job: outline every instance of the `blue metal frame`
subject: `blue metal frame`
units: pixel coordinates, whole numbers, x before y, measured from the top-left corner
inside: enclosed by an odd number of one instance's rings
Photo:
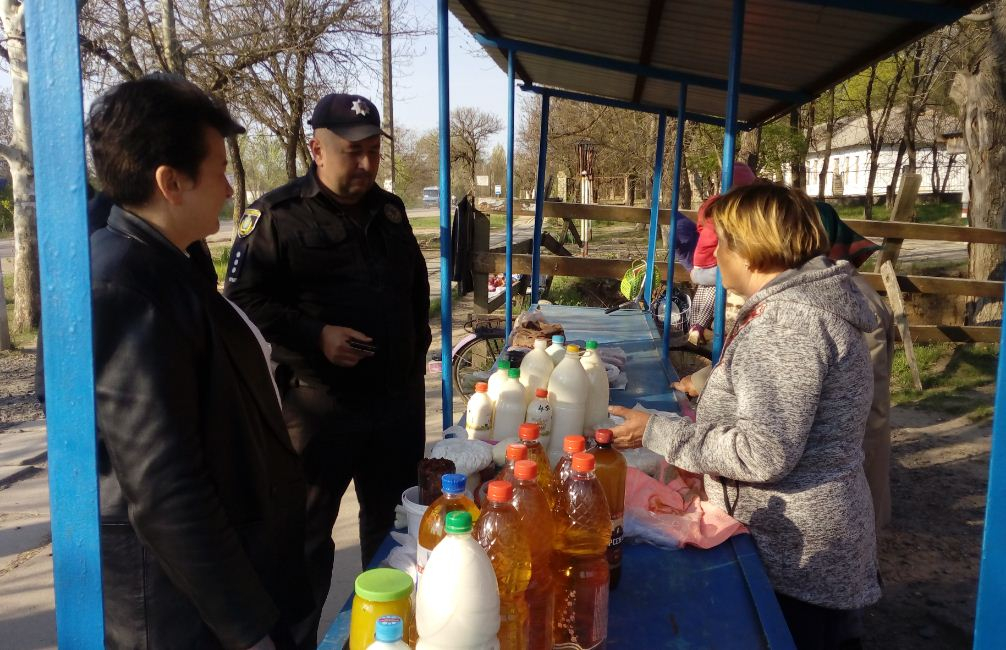
[[[1001,509],[1006,500],[1006,412],[1006,360],[1002,353],[1006,346],[1006,325],[1001,330],[989,472],[984,533],[981,560],[973,647],[977,650],[990,650],[1002,648],[1006,634],[1006,618],[1003,614],[1003,605],[1006,601],[1006,554],[1003,549],[1006,539],[1006,513]]]
[[[670,340],[671,309],[672,305],[671,301],[675,264],[676,231],[679,205],[681,176],[681,164],[683,153],[683,144],[685,120],[678,118],[676,126],[676,139],[675,144],[669,232],[667,240],[667,257],[665,308],[662,339],[663,343],[661,348],[666,363],[669,354]],[[687,103],[687,85],[681,84],[678,104],[683,113]]]
[[[552,97],[628,110],[656,114],[665,113],[668,117],[679,118],[683,113],[685,120],[720,127],[725,126],[725,119],[694,113],[686,112],[682,113],[678,110],[641,103],[635,103],[609,98],[589,95],[575,92],[543,87],[531,84],[522,85],[522,90],[542,95],[547,94]],[[744,123],[738,123],[738,129],[745,130],[753,127]],[[687,83],[680,86],[686,87]]]
[[[441,302],[441,388],[443,413],[442,421],[444,431],[453,424],[452,347],[452,305],[450,271],[451,239],[450,217],[451,207],[450,174],[450,112],[449,89],[448,12],[447,0],[438,0],[437,13],[438,31],[439,149],[440,242]]]
[[[640,75],[661,80],[687,84],[694,87],[703,87],[718,90],[729,90],[730,86],[727,80],[647,65],[545,45],[501,37],[493,37],[477,33],[473,37],[484,47],[493,47],[516,53],[524,53],[635,75]],[[789,91],[749,84],[734,85],[742,94],[798,104],[809,101],[814,98],[806,93]]]
[[[515,75],[515,53],[511,49],[508,53],[508,123],[506,173],[507,186],[506,197],[506,221],[505,260],[505,329],[506,341],[510,338],[513,318],[512,279],[513,271],[512,267],[513,213],[514,133]]]
[[[60,648],[100,649],[104,641],[96,450],[90,271],[86,208],[86,176],[77,14],[75,0],[33,0],[25,3],[27,54],[31,66],[30,107],[34,124],[33,139],[41,284],[45,381],[47,400],[48,463],[57,635]]]
[[[536,182],[535,203],[535,214],[532,255],[532,303],[537,305],[540,295],[541,258],[540,251],[542,238],[543,220],[543,206],[544,202],[547,149],[551,96],[545,92],[541,96],[541,118],[539,142],[539,152]]]
[[[745,8],[745,0],[734,0],[732,14],[731,46],[729,64],[729,84],[722,161],[722,172],[721,193],[727,193],[732,185],[736,132],[736,117],[738,106],[738,90],[741,69]],[[725,323],[726,293],[720,272],[717,268],[716,285],[713,346],[712,351],[712,360],[714,364],[718,362],[723,350]]]
[[[658,116],[657,139],[651,197],[650,222],[647,252],[647,266],[644,284],[644,294],[643,299],[646,305],[650,303],[653,293],[653,284],[655,273],[655,254],[657,231],[659,227],[658,217],[662,175],[663,170],[664,147],[666,127],[666,114],[662,113]]]

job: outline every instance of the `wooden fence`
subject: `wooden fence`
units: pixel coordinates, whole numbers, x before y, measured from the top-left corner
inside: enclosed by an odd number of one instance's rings
[[[885,256],[891,242],[899,248],[902,240],[922,240],[1006,245],[1006,231],[956,226],[857,220],[844,220],[852,229],[866,237],[884,239]],[[897,279],[902,291],[906,293],[1003,298],[1004,282],[898,274]],[[502,296],[490,304],[486,289],[488,274],[505,272],[505,251],[489,248],[489,223],[487,217],[476,212],[475,248],[472,267],[475,280],[475,303],[478,308],[493,311],[502,304]],[[553,254],[541,256],[541,274],[546,275],[621,279],[631,264],[632,260],[587,258]],[[650,208],[545,202],[543,211],[545,219],[589,220],[649,224]],[[944,325],[912,325],[911,332],[915,342],[999,342],[999,327]],[[530,274],[532,265],[531,242],[526,240],[514,244],[513,269],[514,274]],[[880,273],[862,273],[877,292],[884,293],[885,289]],[[517,200],[514,206],[514,216],[533,216],[533,210]],[[688,282],[688,272],[676,263],[674,274],[675,282]],[[658,212],[659,224],[670,224],[670,210],[663,209]],[[680,211],[694,221],[695,211]]]

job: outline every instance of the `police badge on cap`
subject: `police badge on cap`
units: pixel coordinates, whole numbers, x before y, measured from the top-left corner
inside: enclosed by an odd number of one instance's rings
[[[359,95],[343,94],[328,94],[318,102],[308,123],[315,129],[325,128],[350,141],[355,142],[379,134],[392,138],[381,129],[379,112],[374,104],[368,99]]]

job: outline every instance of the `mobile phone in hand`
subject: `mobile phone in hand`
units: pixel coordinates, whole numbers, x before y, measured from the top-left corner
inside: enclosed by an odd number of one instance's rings
[[[348,346],[356,350],[372,353],[376,353],[378,351],[378,347],[372,343],[368,343],[361,341],[353,339],[349,339]]]

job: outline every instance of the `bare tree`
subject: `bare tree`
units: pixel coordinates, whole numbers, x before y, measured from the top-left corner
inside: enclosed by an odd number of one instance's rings
[[[6,46],[0,53],[10,67],[12,106],[12,135],[9,143],[0,144],[0,154],[8,163],[11,171],[13,196],[13,219],[15,246],[15,262],[13,292],[14,308],[11,330],[16,333],[26,332],[38,326],[41,315],[33,157],[27,62],[24,33],[24,4],[18,0],[0,0],[0,18],[6,39]]]
[[[825,94],[825,98],[822,100],[826,108],[826,117],[823,123],[824,135],[825,140],[822,152],[822,161],[821,168],[818,175],[818,189],[817,196],[818,200],[824,200],[826,183],[829,171],[832,148],[833,137],[838,121],[838,116],[836,112],[836,107],[835,88],[832,88]]]
[[[987,14],[978,18],[961,36],[968,45],[960,69],[954,79],[951,96],[959,108],[966,147],[970,181],[969,225],[982,228],[1006,229],[1006,0],[998,0]],[[1002,247],[997,245],[969,244],[969,274],[971,278],[983,280],[1003,280],[1006,261]],[[1003,302],[997,298],[970,298],[966,310],[966,323],[973,325],[1001,325]]]
[[[503,122],[498,116],[474,107],[460,107],[452,111],[450,123],[451,147],[451,163],[460,162],[468,172],[470,184],[466,191],[476,189],[476,168],[482,159],[483,153],[491,137],[503,129]]]
[[[892,61],[893,71],[889,77],[880,74],[880,65],[875,63],[869,68],[865,90],[862,100],[862,106],[866,121],[867,133],[870,145],[870,159],[867,181],[864,219],[872,219],[872,213],[875,183],[878,170],[877,164],[880,152],[888,140],[888,124],[898,96],[899,86],[904,73],[907,61],[907,57],[894,57]]]

